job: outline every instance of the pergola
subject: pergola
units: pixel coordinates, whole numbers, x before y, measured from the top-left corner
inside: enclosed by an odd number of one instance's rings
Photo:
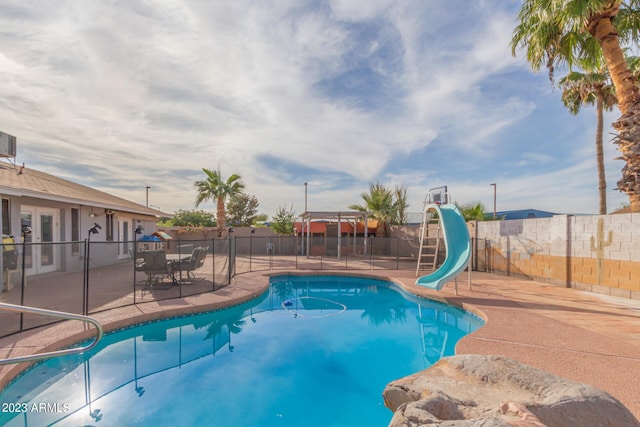
[[[310,229],[310,225],[311,221],[319,221],[338,222],[337,243],[337,256],[339,260],[341,256],[341,225],[343,221],[353,225],[354,235],[355,238],[356,228],[358,220],[363,220],[365,229],[364,249],[364,253],[367,254],[368,220],[368,212],[356,211],[311,211],[307,212],[303,212],[300,216],[303,224],[302,229],[303,237],[306,241],[306,256],[309,257],[310,253],[310,240],[311,236]],[[354,251],[356,244],[356,239],[354,238]]]

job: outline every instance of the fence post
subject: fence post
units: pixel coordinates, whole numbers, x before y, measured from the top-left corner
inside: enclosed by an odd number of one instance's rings
[[[374,265],[374,261],[375,243],[375,236],[371,236],[370,239],[371,239],[370,256],[370,265],[371,270],[374,270],[375,269]]]
[[[182,253],[183,247],[182,249],[181,239],[178,239],[177,242],[178,256],[178,260],[177,265],[179,270],[178,275],[179,273],[179,282],[178,286],[179,290],[179,297],[181,298],[183,297],[182,292],[182,285],[183,281],[182,276],[182,263],[181,259]],[[175,280],[175,271],[172,271],[173,275],[173,280]],[[171,266],[172,269],[175,268],[175,264]]]
[[[88,262],[89,256],[89,246],[88,239],[84,239],[84,255],[83,278],[83,315],[87,315],[88,286],[88,276],[89,260]]]
[[[97,223],[93,223],[95,224],[88,230],[87,235],[86,258],[85,293],[85,297],[83,310],[83,314],[87,316],[89,309],[89,276],[90,254],[90,239],[92,234],[98,234],[101,227]]]
[[[229,233],[228,238],[228,270],[227,285],[231,285],[231,280],[234,274],[235,266],[235,248],[232,248],[233,244],[235,241],[235,236],[232,240],[231,233]]]
[[[231,266],[232,262],[231,255],[231,239],[229,235],[227,239],[228,243],[227,254],[228,258],[227,267],[228,268],[226,280],[226,285],[229,285],[231,282]]]
[[[250,233],[249,240],[249,272],[252,272],[252,245],[253,235],[255,231],[252,226]]]
[[[212,272],[213,270],[212,277],[212,292],[215,292],[216,276],[216,269],[215,256],[216,248],[215,241],[215,237],[212,237],[211,243],[212,253]]]
[[[474,250],[473,255],[474,265],[475,263],[473,270],[478,271],[479,271],[479,267],[478,264],[479,260],[478,255],[479,244],[479,240],[477,237],[473,239],[473,246]],[[476,224],[477,226],[477,222],[476,220]]]
[[[347,245],[345,245],[344,257],[345,259],[345,270],[348,270],[348,254],[347,249],[350,247]]]
[[[273,254],[275,250],[275,245],[273,242],[273,236],[269,236],[269,248],[270,248],[268,252],[269,266],[269,270],[272,270],[273,268]]]
[[[484,238],[484,244],[485,264],[485,272],[489,272],[489,256],[488,243],[488,239],[486,238]]]
[[[133,252],[133,304],[136,305],[136,279],[137,279],[136,275],[137,271],[136,272],[137,260],[137,250],[138,246],[136,236],[137,232],[135,232],[133,238],[134,236],[133,247],[134,245]]]
[[[26,266],[26,237],[27,231],[26,233],[25,228],[23,225],[22,236],[22,265],[21,280],[20,301],[20,305],[24,307],[25,284],[26,278],[26,274],[25,270]],[[21,333],[23,330],[24,313],[20,312],[20,320],[19,329]]]

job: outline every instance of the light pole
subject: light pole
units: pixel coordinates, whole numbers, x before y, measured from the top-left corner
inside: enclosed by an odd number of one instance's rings
[[[307,193],[308,183],[306,182],[304,183],[305,193],[305,198],[304,211],[307,212]]]
[[[149,207],[149,189],[151,188],[150,186],[146,186],[146,207]]]
[[[492,183],[489,185],[494,187],[493,206],[493,218],[495,221],[496,217],[496,197],[497,187],[497,183]]]

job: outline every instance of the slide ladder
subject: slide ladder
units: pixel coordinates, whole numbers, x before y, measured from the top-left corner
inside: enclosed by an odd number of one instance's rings
[[[416,271],[416,275],[417,277],[420,271],[428,269],[432,271],[436,269],[440,245],[440,222],[438,217],[436,227],[432,227],[433,221],[430,214],[425,210],[423,213],[423,218],[420,235],[420,242],[418,260]]]

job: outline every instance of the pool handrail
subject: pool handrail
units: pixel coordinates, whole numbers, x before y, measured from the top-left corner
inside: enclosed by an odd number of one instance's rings
[[[23,313],[29,313],[57,318],[65,320],[78,320],[92,324],[96,327],[97,334],[93,342],[85,346],[47,352],[24,356],[19,356],[10,358],[0,359],[0,366],[5,365],[18,363],[38,361],[64,355],[71,355],[85,352],[90,350],[98,344],[104,333],[102,326],[98,320],[92,317],[70,313],[33,307],[17,305],[5,303],[0,303],[0,310],[4,310]]]

